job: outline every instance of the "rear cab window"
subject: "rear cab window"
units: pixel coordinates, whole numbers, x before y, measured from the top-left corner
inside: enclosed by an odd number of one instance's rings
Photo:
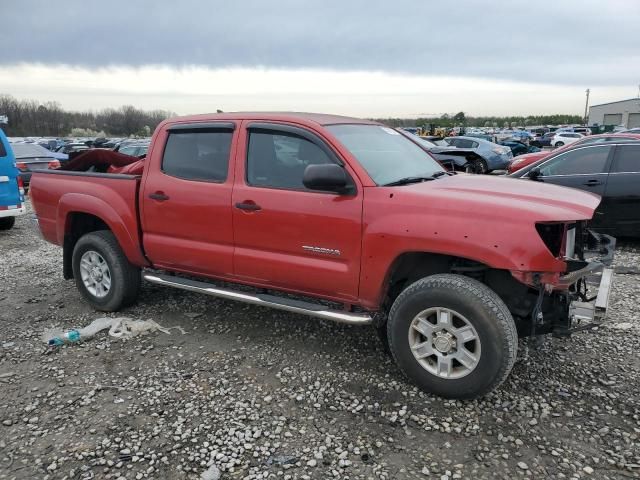
[[[187,180],[221,183],[225,182],[228,176],[230,153],[233,135],[233,127],[191,128],[186,127],[169,129],[169,134],[166,142],[161,165],[161,170],[167,175]]]

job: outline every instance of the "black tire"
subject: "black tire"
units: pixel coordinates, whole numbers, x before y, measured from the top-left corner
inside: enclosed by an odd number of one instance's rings
[[[77,287],[82,295],[96,310],[105,311],[117,311],[134,303],[139,295],[141,283],[140,269],[129,263],[112,232],[108,231],[97,231],[82,236],[75,245],[72,258],[72,267]],[[111,285],[106,296],[99,297],[91,293],[85,285],[80,270],[80,263],[83,255],[90,251],[95,252],[103,258],[107,265],[110,273]]]
[[[487,164],[485,160],[483,159],[476,159],[474,162],[474,167],[475,173],[480,174],[485,174],[489,173],[489,169]]]
[[[518,341],[517,330],[512,317],[506,306],[496,293],[483,284],[473,279],[459,275],[449,274],[439,274],[423,278],[407,287],[396,299],[390,311],[387,326],[390,349],[396,362],[405,375],[425,391],[447,398],[466,399],[483,396],[499,386],[507,377],[516,360]],[[420,364],[410,349],[409,334],[412,322],[419,313],[434,307],[450,309],[464,316],[473,327],[477,333],[481,348],[479,358],[474,369],[460,378],[442,378],[432,373]]]
[[[560,141],[555,143],[554,147],[557,147],[555,148],[561,147],[565,145],[564,142]]]
[[[0,218],[0,231],[10,230],[14,226],[15,222],[15,217],[2,217],[4,218]]]

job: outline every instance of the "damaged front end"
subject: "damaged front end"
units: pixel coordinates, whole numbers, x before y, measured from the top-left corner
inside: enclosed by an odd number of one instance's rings
[[[608,235],[600,234],[584,228],[580,223],[574,228],[576,241],[575,250],[571,256],[567,255],[567,272],[560,279],[559,288],[566,288],[571,301],[566,324],[557,326],[553,332],[558,335],[568,335],[576,331],[592,328],[605,320],[608,307],[609,297],[613,280],[613,271],[612,264],[615,253],[616,239]]]
[[[516,279],[529,287],[527,295],[513,301],[513,307],[520,335],[525,336],[550,333],[561,336],[568,335],[574,332],[593,328],[605,319],[608,305],[608,301],[613,279],[613,270],[611,266],[615,251],[616,239],[610,236],[594,232],[586,228],[586,222],[569,223],[539,224],[536,227],[547,248],[558,258],[562,258],[567,266],[566,272],[511,272]]]

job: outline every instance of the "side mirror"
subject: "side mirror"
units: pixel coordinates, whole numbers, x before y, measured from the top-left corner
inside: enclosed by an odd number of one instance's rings
[[[305,170],[303,176],[303,185],[307,188],[312,190],[329,191],[340,193],[345,193],[348,185],[348,179],[344,168],[336,164],[316,164],[312,165],[308,165]]]
[[[535,180],[536,180],[542,176],[541,172],[539,167],[535,167],[529,171],[528,174],[527,174],[530,179]]]

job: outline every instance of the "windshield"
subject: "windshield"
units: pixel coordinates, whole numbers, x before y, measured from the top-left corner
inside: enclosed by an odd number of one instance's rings
[[[381,185],[394,182],[403,178],[412,177],[428,177],[437,172],[444,172],[443,168],[427,153],[417,145],[393,129],[378,125],[333,125],[326,127],[351,153],[361,164],[376,184]]]

